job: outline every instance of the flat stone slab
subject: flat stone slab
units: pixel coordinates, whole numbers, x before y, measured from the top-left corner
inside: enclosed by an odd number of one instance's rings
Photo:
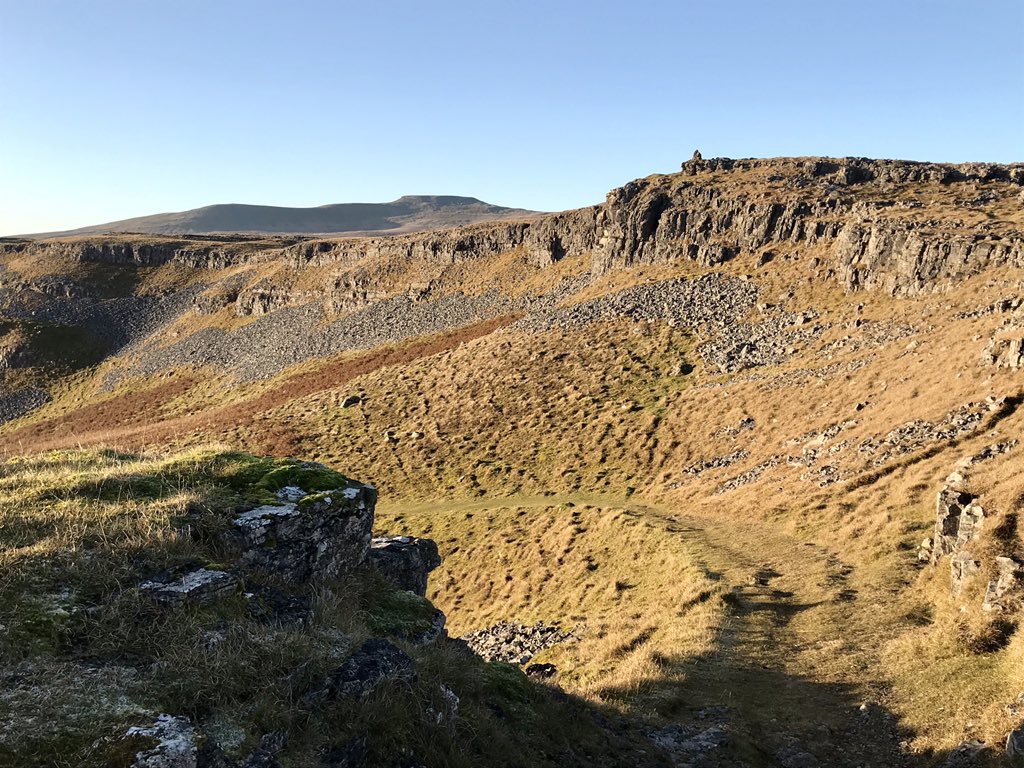
[[[186,602],[205,603],[232,594],[238,583],[238,578],[229,572],[201,568],[184,575],[176,581],[168,582],[147,581],[140,585],[140,589],[151,594],[159,602],[171,604],[181,604]]]

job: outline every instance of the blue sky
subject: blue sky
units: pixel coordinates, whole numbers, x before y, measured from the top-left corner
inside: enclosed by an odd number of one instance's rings
[[[518,2],[386,2],[154,0],[0,0],[0,234],[51,230],[223,202],[298,205],[390,200],[404,194],[465,194],[503,205],[556,210],[600,202],[608,189],[648,173],[672,171],[698,147],[705,156],[856,155],[949,161],[1021,161],[1024,155],[1024,5],[1020,0],[750,1]]]

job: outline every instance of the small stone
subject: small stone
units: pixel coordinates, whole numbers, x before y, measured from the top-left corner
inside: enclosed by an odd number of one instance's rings
[[[815,756],[797,747],[788,747],[778,751],[775,756],[782,768],[818,768],[819,762]]]
[[[285,486],[277,491],[276,495],[278,499],[286,503],[294,503],[299,501],[307,495],[307,492],[302,488],[295,486]]]
[[[161,714],[151,726],[129,728],[125,735],[126,738],[140,737],[156,739],[159,743],[151,748],[137,753],[132,764],[133,768],[195,768],[197,763],[197,733],[187,718]]]
[[[536,663],[526,667],[525,672],[527,676],[539,679],[549,679],[555,676],[557,669],[555,665],[548,663]]]

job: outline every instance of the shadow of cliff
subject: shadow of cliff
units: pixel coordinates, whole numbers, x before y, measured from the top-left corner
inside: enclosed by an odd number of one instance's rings
[[[647,732],[657,744],[669,746],[665,753],[678,764],[725,768],[743,766],[751,768],[819,766],[842,768],[866,768],[1006,765],[1002,745],[965,745],[953,751],[911,752],[908,746],[915,735],[882,703],[864,699],[863,689],[846,683],[821,682],[778,669],[749,665],[723,666],[721,658],[714,653],[697,657],[661,659],[664,676],[649,678],[627,688],[609,688],[599,691],[604,700],[625,702],[640,696],[655,703]]]

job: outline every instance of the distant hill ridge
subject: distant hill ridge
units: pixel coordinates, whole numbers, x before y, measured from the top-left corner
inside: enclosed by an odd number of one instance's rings
[[[241,204],[219,204],[178,212],[163,213],[121,220],[58,232],[40,233],[34,237],[97,234],[124,232],[147,234],[204,234],[227,233],[264,234],[365,234],[378,233],[401,234],[492,221],[531,218],[539,214],[534,211],[493,205],[472,197],[445,195],[407,195],[386,203],[344,203],[305,208]]]

